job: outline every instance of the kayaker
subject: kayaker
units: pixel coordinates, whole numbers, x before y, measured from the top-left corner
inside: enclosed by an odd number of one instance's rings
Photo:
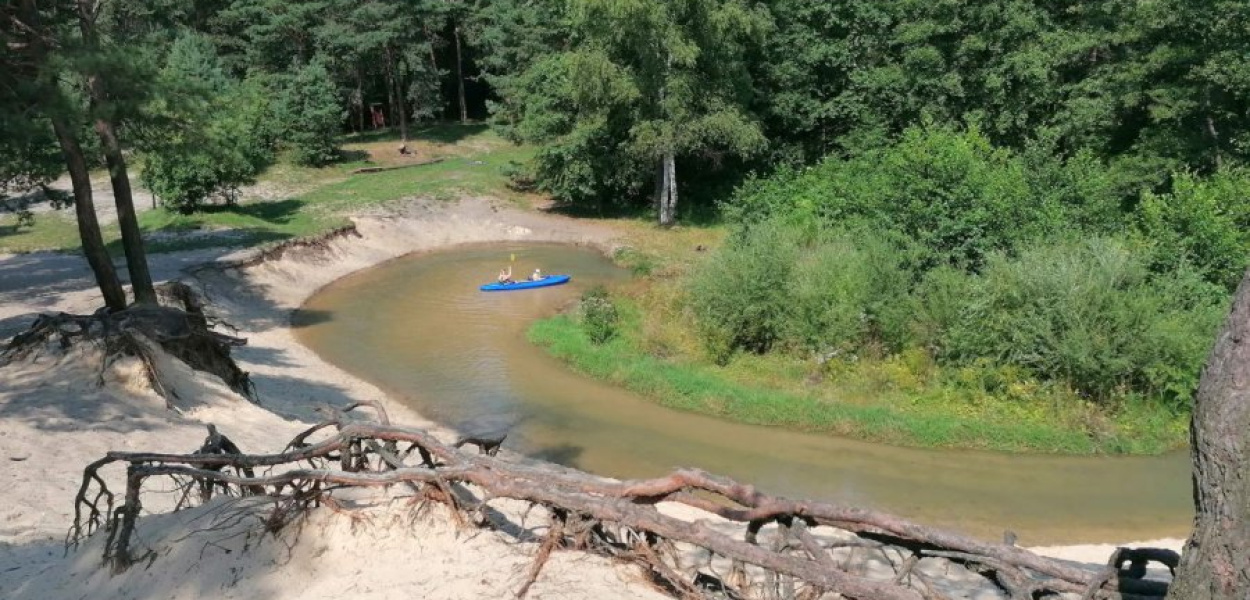
[[[512,268],[510,264],[506,269],[500,271],[498,278],[498,282],[502,284],[507,284],[514,283],[512,276]]]
[[[531,281],[538,281],[544,278],[540,268],[535,268],[530,278]]]

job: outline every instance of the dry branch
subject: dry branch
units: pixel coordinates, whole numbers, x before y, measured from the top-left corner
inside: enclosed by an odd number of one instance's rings
[[[1166,584],[1136,579],[1134,570],[1091,572],[1032,554],[1026,550],[927,527],[885,513],[824,503],[789,500],[765,494],[748,485],[696,470],[681,470],[659,479],[614,482],[575,470],[546,465],[517,463],[488,454],[463,452],[422,430],[389,425],[386,412],[374,404],[379,423],[349,421],[346,412],[362,405],[332,412],[329,420],[299,434],[281,454],[245,455],[213,429],[201,450],[191,454],[113,452],[85,468],[69,539],[72,544],[104,526],[109,532],[105,558],[121,570],[135,559],[130,543],[144,480],[157,476],[199,486],[202,502],[214,494],[265,495],[275,499],[274,529],[313,505],[333,502],[330,495],[339,488],[409,485],[419,497],[447,504],[458,522],[491,526],[490,519],[481,519],[490,500],[505,498],[546,507],[553,521],[519,595],[523,595],[539,576],[549,554],[563,547],[592,552],[642,565],[669,590],[684,597],[817,598],[834,593],[850,599],[918,600],[935,596],[930,585],[914,570],[921,556],[940,557],[966,566],[1015,599],[1062,593],[1086,593],[1090,598],[1163,597]],[[829,555],[830,548],[864,546],[878,552],[895,551],[903,561],[897,572],[880,579],[848,571]],[[656,503],[671,502],[698,508],[745,526],[745,534],[737,538],[703,521],[687,521],[659,512]],[[107,489],[99,470],[114,462],[128,465],[124,505],[113,511],[114,494]],[[855,540],[823,544],[808,528],[815,526],[833,527],[855,534]],[[1112,561],[1170,561],[1163,550],[1125,550]],[[673,544],[699,548],[710,558],[701,565],[683,565]],[[711,557],[720,557],[735,565],[725,579],[711,569]],[[758,536],[768,524],[777,524],[773,545],[759,544]],[[420,465],[404,462],[414,449],[421,453]],[[311,444],[311,435],[332,431],[333,435]]]

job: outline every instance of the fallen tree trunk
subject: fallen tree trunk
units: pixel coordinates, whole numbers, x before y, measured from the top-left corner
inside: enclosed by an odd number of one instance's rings
[[[521,595],[539,574],[549,554],[560,547],[592,552],[640,564],[663,587],[681,597],[800,598],[840,597],[868,600],[916,600],[945,597],[914,568],[922,558],[939,558],[966,566],[1012,598],[1037,598],[1065,593],[1108,599],[1161,598],[1168,591],[1164,583],[1139,579],[1141,573],[1120,571],[1121,563],[1154,560],[1174,567],[1176,553],[1158,549],[1120,550],[1106,570],[1093,572],[1042,557],[1012,545],[995,544],[917,524],[887,513],[817,502],[797,501],[771,496],[741,483],[696,470],[680,470],[660,479],[616,481],[553,465],[516,463],[490,454],[463,452],[422,430],[390,425],[380,406],[365,403],[377,409],[380,423],[348,422],[346,412],[362,404],[334,413],[330,420],[302,432],[279,454],[245,455],[213,428],[202,449],[192,454],[112,452],[87,467],[75,503],[76,518],[67,540],[71,545],[100,528],[108,532],[105,556],[116,569],[125,569],[137,558],[131,544],[144,482],[153,477],[174,479],[184,492],[179,507],[208,500],[214,493],[236,496],[268,496],[276,502],[269,526],[275,529],[291,517],[320,503],[338,505],[330,496],[342,488],[408,486],[422,498],[446,504],[458,522],[491,526],[489,519],[478,519],[495,499],[519,500],[546,508],[552,521]],[[829,552],[850,544],[905,558],[888,579],[844,570]],[[740,538],[705,520],[687,521],[657,510],[660,502],[688,505],[740,525]],[[127,465],[127,485],[122,506],[114,507],[115,496],[98,472],[113,462]],[[810,531],[814,527],[836,528],[859,542],[821,540]],[[708,557],[703,567],[681,560],[676,545],[697,548]],[[762,529],[776,525],[771,546],[759,543]],[[713,558],[733,564],[727,575],[710,568]],[[307,441],[314,433],[335,432],[315,444]],[[420,456],[420,465],[406,462],[415,453]]]

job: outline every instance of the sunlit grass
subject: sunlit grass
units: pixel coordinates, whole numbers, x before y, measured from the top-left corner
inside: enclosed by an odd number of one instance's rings
[[[268,190],[288,190],[293,193],[273,198],[246,200],[234,206],[207,206],[189,215],[158,208],[140,213],[139,219],[149,252],[155,253],[215,246],[246,246],[317,234],[347,223],[348,214],[408,198],[449,199],[468,194],[512,199],[516,194],[506,187],[512,163],[528,160],[533,149],[510,144],[481,124],[459,125],[446,124],[414,131],[408,146],[415,154],[401,155],[398,151],[398,134],[390,130],[346,138],[343,148],[344,161],[320,168],[300,167],[282,159],[259,178],[259,187]],[[17,227],[16,216],[0,216],[0,252],[55,251],[76,251],[80,244],[72,213],[38,214],[33,225]],[[119,255],[118,233],[114,224],[101,227],[111,251]],[[375,173],[352,173],[364,167],[400,167]]]

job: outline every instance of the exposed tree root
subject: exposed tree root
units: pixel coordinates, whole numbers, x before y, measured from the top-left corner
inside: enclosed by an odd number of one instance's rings
[[[969,567],[1014,600],[1042,598],[1065,593],[1100,599],[1162,598],[1167,584],[1140,579],[1139,569],[1120,570],[1124,562],[1143,565],[1147,560],[1175,565],[1175,553],[1154,549],[1120,549],[1104,572],[1090,572],[1007,544],[989,543],[866,509],[773,497],[744,484],[697,470],[680,470],[658,480],[614,481],[551,465],[512,462],[489,454],[464,452],[418,429],[393,426],[377,405],[378,423],[347,420],[344,414],[362,405],[354,405],[295,437],[281,454],[245,455],[213,428],[201,450],[191,454],[113,452],[86,467],[75,503],[75,519],[67,540],[72,545],[101,528],[107,532],[105,558],[117,569],[125,569],[137,559],[130,544],[145,479],[171,477],[185,490],[180,507],[207,500],[215,494],[271,497],[275,504],[269,527],[272,531],[315,504],[336,505],[330,495],[343,488],[407,485],[423,500],[445,503],[461,525],[492,526],[484,516],[489,502],[503,497],[544,507],[552,521],[518,595],[523,597],[540,575],[550,554],[562,548],[595,553],[642,565],[663,588],[682,598],[919,600],[944,597],[917,565],[922,559],[936,557]],[[840,548],[879,553],[896,566],[893,575],[874,576],[850,571],[830,553]],[[661,501],[699,508],[745,526],[740,537],[705,521],[685,521],[656,510]],[[127,464],[127,486],[120,507],[98,471],[111,463]],[[817,537],[811,527],[833,527],[855,535],[837,542]],[[703,560],[685,560],[678,546],[689,549]],[[333,431],[332,436],[310,444],[313,433]],[[422,456],[420,465],[406,462],[415,449]],[[771,544],[760,540],[770,531]]]
[[[149,384],[172,406],[178,392],[166,383],[159,366],[162,352],[179,359],[194,369],[218,376],[234,391],[254,401],[255,393],[249,377],[231,358],[231,347],[245,345],[245,339],[220,333],[211,329],[217,323],[208,316],[192,290],[183,283],[161,285],[158,292],[163,299],[181,306],[135,306],[113,313],[102,310],[90,315],[76,315],[65,313],[39,315],[27,330],[16,335],[0,353],[0,366],[15,361],[35,358],[45,352],[65,352],[78,344],[89,343],[99,348],[101,357],[100,371],[102,383],[104,371],[119,357],[137,357],[143,364]]]

